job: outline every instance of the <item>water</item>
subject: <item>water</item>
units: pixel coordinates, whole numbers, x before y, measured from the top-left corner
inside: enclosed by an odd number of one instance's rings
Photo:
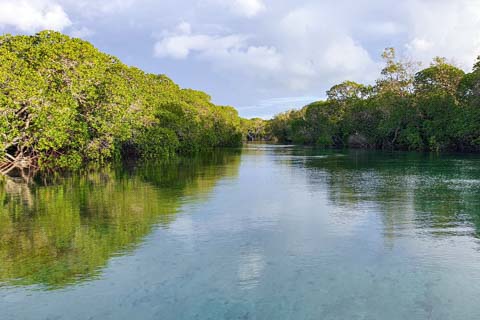
[[[37,183],[31,187],[12,181],[1,182],[0,189],[0,319],[411,319],[480,319],[480,156],[443,156],[409,153],[341,152],[282,146],[249,145],[240,152],[216,152],[203,157],[160,164],[137,164],[103,169]]]

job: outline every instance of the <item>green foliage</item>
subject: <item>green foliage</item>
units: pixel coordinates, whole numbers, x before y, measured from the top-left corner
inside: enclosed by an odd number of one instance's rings
[[[463,71],[447,63],[445,59],[437,57],[428,69],[427,68],[419,72],[415,75],[414,84],[416,93],[419,94],[428,95],[437,92],[445,93],[454,96],[456,95],[459,85],[465,75]]]
[[[448,64],[444,58],[435,58],[429,68],[413,73],[415,63],[396,61],[394,49],[389,48],[382,55],[387,63],[374,87],[366,86],[349,81],[333,86],[327,93],[327,100],[311,104],[298,111],[291,111],[278,115],[269,122],[269,130],[278,141],[339,147],[362,147],[413,150],[444,151],[480,151],[480,73],[480,63],[476,64],[472,73],[466,74],[455,66]]]
[[[56,32],[45,31],[32,36],[15,36],[5,35],[0,37],[0,153],[6,152],[15,157],[28,159],[40,167],[55,168],[77,168],[88,162],[105,162],[121,152],[146,157],[168,157],[176,153],[196,152],[201,149],[225,146],[238,146],[241,142],[241,128],[239,116],[233,108],[215,106],[204,92],[181,88],[164,75],[147,74],[136,68],[126,66],[116,58],[100,52],[90,44],[79,39],[73,39]]]
[[[267,131],[267,121],[260,118],[253,118],[251,119],[241,119],[241,125],[243,136],[243,141],[256,141],[269,140],[270,138]]]
[[[179,144],[178,139],[176,135],[172,130],[158,126],[151,126],[153,127],[142,129],[134,139],[135,143],[134,147],[142,158],[154,158],[159,156],[157,155],[163,155],[168,157],[174,156]]]

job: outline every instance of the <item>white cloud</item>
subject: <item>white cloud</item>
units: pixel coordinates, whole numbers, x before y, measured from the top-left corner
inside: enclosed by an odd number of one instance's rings
[[[427,64],[434,56],[444,56],[457,62],[464,68],[469,69],[473,64],[476,58],[480,53],[480,1],[465,0],[449,1],[445,0],[433,1],[429,0],[417,1],[410,0],[407,4],[409,15],[408,23],[410,27],[409,35],[409,39],[405,46],[409,55]]]
[[[317,17],[310,8],[302,8],[286,15],[278,27],[278,31],[282,36],[276,45],[252,44],[259,41],[253,35],[235,34],[200,34],[192,33],[192,28],[190,24],[184,22],[178,25],[174,31],[164,31],[160,40],[156,43],[154,48],[155,56],[162,58],[185,59],[192,57],[208,61],[218,70],[234,70],[255,79],[267,81],[271,84],[280,85],[293,91],[303,91],[322,85],[329,85],[333,83],[332,79],[340,81],[351,79],[360,81],[365,80],[372,80],[373,74],[377,72],[379,66],[371,58],[366,50],[352,39],[345,31],[338,30],[334,33],[318,21]]]
[[[132,7],[135,3],[135,1],[133,0],[110,0],[106,1],[93,1],[93,4],[98,8],[105,13],[110,13],[121,10],[125,10]]]
[[[236,15],[245,17],[250,18],[254,17],[266,10],[266,6],[262,0],[204,0],[208,5],[208,3],[226,8]]]
[[[248,44],[248,36],[240,34],[217,35],[197,34],[192,33],[191,26],[187,23],[183,22],[177,26],[174,32],[164,32],[162,38],[154,45],[154,52],[155,56],[162,58],[185,59],[193,55],[201,59],[210,61],[222,68],[242,70],[246,72],[252,68],[264,71],[273,71],[278,69],[281,64],[281,58],[274,47],[264,46],[253,46]]]
[[[341,36],[335,41],[329,44],[325,49],[323,62],[327,65],[329,69],[342,71],[348,73],[355,73],[359,71],[366,71],[363,66],[372,67],[374,63],[367,50],[357,43],[348,35]]]
[[[205,78],[204,90],[208,90],[219,103],[247,106],[268,98],[286,96],[322,96],[329,87],[347,79],[370,84],[378,76],[382,65],[380,55],[383,48],[395,46],[400,56],[422,61],[426,66],[434,56],[443,56],[466,69],[471,67],[480,51],[480,0],[356,0],[164,0],[160,1],[148,0],[0,0],[0,30],[16,33],[28,33],[44,29],[56,29],[81,38],[89,37],[95,31],[96,45],[135,64],[135,59],[142,59],[138,64],[153,72],[167,72],[184,85],[195,86],[196,77],[192,77],[191,70],[200,71]],[[144,60],[143,52],[153,45],[147,39],[151,35],[155,36],[155,56],[163,60]],[[127,41],[132,46],[124,46]]]
[[[82,28],[74,29],[68,33],[71,34],[69,35],[76,38],[80,38],[84,39],[87,38],[91,36],[95,33],[94,31],[86,27],[80,27]]]
[[[191,54],[196,52],[205,55],[217,55],[223,52],[230,52],[234,50],[238,50],[242,45],[244,41],[243,37],[237,35],[217,36],[213,36],[201,34],[196,35],[194,34],[178,34],[165,37],[155,45],[155,55],[159,57],[170,57],[176,59],[185,59]]]
[[[57,0],[68,6],[75,9],[79,15],[85,16],[91,18],[95,18],[99,16],[113,14],[132,8],[136,4],[140,6],[145,4],[143,0],[102,0]]]
[[[228,1],[230,2],[230,6],[233,11],[239,14],[243,15],[247,17],[252,17],[257,15],[262,12],[267,8],[261,0],[234,0],[232,1]]]
[[[424,54],[426,52],[430,51],[435,45],[434,43],[424,39],[415,38],[406,44],[406,48],[410,51],[415,53],[417,55],[420,53]]]
[[[177,32],[183,34],[191,34],[191,26],[190,24],[186,22],[181,22],[177,27]]]
[[[278,29],[279,36],[278,40],[281,44],[282,52],[289,63],[286,66],[290,79],[289,88],[299,91],[322,86],[325,88],[337,82],[348,79],[363,82],[372,81],[379,69],[378,63],[374,61],[367,50],[359,42],[355,41],[347,23],[339,20],[337,15],[331,13],[327,6],[314,4],[297,8],[287,13],[280,21]]]
[[[395,22],[391,21],[373,21],[367,22],[363,25],[359,27],[364,29],[371,35],[376,37],[387,36],[398,36],[400,33],[405,32],[404,27]]]
[[[60,31],[71,25],[71,21],[66,13],[58,3],[46,0],[0,0],[0,26],[6,26],[13,27],[24,32],[32,32],[44,29],[50,29]]]

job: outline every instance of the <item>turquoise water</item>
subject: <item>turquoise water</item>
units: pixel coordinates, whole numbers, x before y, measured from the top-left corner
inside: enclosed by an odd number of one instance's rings
[[[164,164],[133,164],[87,172],[29,186],[16,181],[3,181],[0,186],[0,319],[410,319],[480,319],[480,156],[474,156],[352,151],[328,151],[286,146],[249,145],[239,152],[219,152],[195,159],[186,159]]]

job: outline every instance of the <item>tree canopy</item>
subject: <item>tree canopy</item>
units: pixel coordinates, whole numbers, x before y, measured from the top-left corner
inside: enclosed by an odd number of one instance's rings
[[[127,66],[114,57],[99,51],[90,43],[50,31],[44,31],[32,36],[0,35],[0,156],[20,164],[42,168],[77,168],[89,162],[101,163],[124,154],[149,158],[158,157],[170,157],[178,153],[188,153],[207,148],[226,146],[238,146],[242,141],[241,121],[235,108],[214,105],[208,95],[202,92],[189,89],[182,89],[166,76],[146,73],[134,67]],[[3,167],[4,172],[13,168]]]
[[[349,81],[333,86],[327,93],[327,100],[313,103],[298,111],[291,111],[277,115],[269,123],[269,131],[278,141],[338,147],[361,147],[389,149],[433,151],[480,151],[480,63],[477,62],[471,73],[467,73],[439,57],[435,58],[429,67],[415,73],[416,63],[397,60],[394,48],[387,48],[382,56],[386,62],[379,79],[372,87]]]

